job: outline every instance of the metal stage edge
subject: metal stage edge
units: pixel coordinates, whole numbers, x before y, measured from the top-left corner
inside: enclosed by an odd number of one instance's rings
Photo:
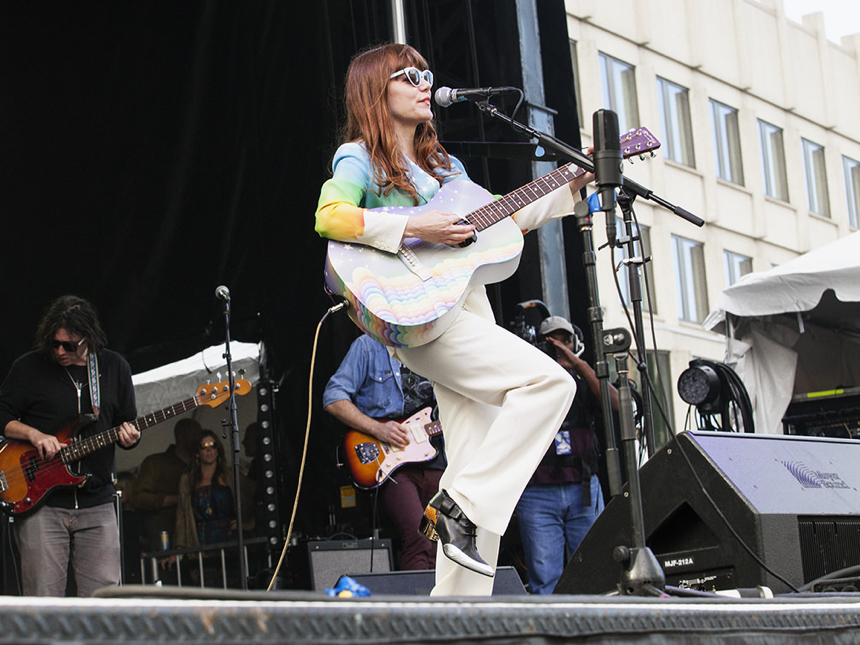
[[[836,644],[860,642],[860,594],[816,594],[766,599],[647,598],[612,596],[572,596],[460,598],[399,597],[331,598],[320,593],[289,591],[188,591],[146,586],[126,586],[101,590],[93,599],[14,597],[0,598],[0,644],[50,644],[54,645],[190,643],[223,644],[283,643],[320,645],[382,643],[534,643],[677,643]]]

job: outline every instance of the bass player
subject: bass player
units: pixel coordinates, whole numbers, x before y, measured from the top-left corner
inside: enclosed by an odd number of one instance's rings
[[[135,446],[140,438],[139,429],[127,422],[135,419],[136,407],[130,367],[121,355],[105,348],[107,340],[94,308],[87,300],[67,294],[55,300],[44,315],[36,332],[35,349],[16,359],[0,389],[0,430],[6,438],[31,443],[42,462],[50,462],[63,446],[55,435],[66,424],[77,421],[84,415],[94,415],[95,421],[81,431],[86,436],[117,426],[120,446],[127,449]],[[120,581],[120,542],[114,503],[114,448],[112,443],[95,451],[78,464],[89,476],[79,488],[56,488],[37,509],[15,520],[14,531],[20,555],[24,595],[64,596],[67,588],[67,571],[71,568],[79,597],[89,597],[98,588],[118,585]],[[65,468],[57,458],[56,469]],[[49,474],[53,469],[41,469]]]

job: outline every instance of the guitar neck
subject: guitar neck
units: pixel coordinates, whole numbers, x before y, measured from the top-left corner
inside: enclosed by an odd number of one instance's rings
[[[551,192],[569,183],[578,176],[582,175],[585,171],[571,162],[542,176],[490,203],[466,215],[463,219],[474,225],[477,231],[481,231],[498,222],[531,203]]]
[[[118,426],[89,437],[78,440],[60,450],[59,455],[60,460],[65,464],[73,463],[82,459],[88,455],[103,447],[116,443],[119,439],[119,433],[121,426]],[[199,397],[195,396],[186,400],[163,409],[138,418],[129,423],[141,431],[197,407],[201,404]]]
[[[477,231],[481,231],[509,216],[520,209],[549,193],[569,183],[577,177],[585,173],[585,170],[571,162],[544,175],[492,202],[466,215],[463,219],[474,225]],[[619,142],[623,158],[627,158],[638,155],[643,156],[645,152],[652,152],[662,145],[645,127],[639,127],[621,136]]]

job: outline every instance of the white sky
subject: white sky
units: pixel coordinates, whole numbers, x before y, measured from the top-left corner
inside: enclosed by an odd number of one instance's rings
[[[802,24],[802,15],[818,12],[824,13],[825,30],[828,38],[839,44],[842,36],[860,33],[860,0],[783,0],[787,18]]]

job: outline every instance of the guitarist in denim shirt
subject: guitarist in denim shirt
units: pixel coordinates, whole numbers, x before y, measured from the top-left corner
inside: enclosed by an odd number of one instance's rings
[[[323,395],[323,403],[327,411],[348,427],[376,438],[396,449],[405,449],[411,438],[409,430],[395,419],[404,419],[420,409],[434,404],[432,387],[428,381],[402,367],[380,343],[364,335],[354,341],[338,369],[328,382]],[[379,501],[384,511],[396,527],[401,545],[399,570],[434,569],[436,560],[437,546],[420,535],[419,526],[425,507],[437,492],[445,463],[440,438],[430,439],[439,442],[437,456],[429,462],[406,464],[397,469],[378,489]]]

